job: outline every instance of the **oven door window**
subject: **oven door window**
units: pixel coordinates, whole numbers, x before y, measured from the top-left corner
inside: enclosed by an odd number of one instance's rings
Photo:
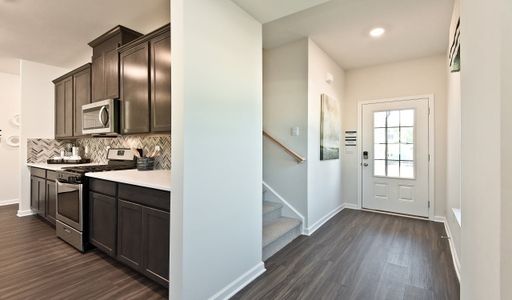
[[[77,223],[80,223],[80,204],[81,206],[80,199],[81,195],[78,186],[76,187],[65,185],[59,185],[58,196],[58,214]]]

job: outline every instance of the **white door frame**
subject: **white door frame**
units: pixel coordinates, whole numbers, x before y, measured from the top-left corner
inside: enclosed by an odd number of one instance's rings
[[[363,105],[368,104],[373,104],[389,102],[404,101],[411,100],[428,99],[429,113],[429,126],[428,130],[429,134],[429,149],[428,149],[430,160],[429,158],[428,171],[429,175],[428,184],[429,196],[428,194],[429,208],[429,220],[434,220],[435,192],[435,112],[434,94],[429,94],[427,95],[421,95],[405,97],[401,97],[380,99],[361,101],[358,104],[358,129],[359,137],[358,135],[359,142],[357,145],[358,181],[358,208],[362,210],[362,190],[363,186],[362,173],[362,143],[363,141],[362,136],[363,120],[362,115]]]

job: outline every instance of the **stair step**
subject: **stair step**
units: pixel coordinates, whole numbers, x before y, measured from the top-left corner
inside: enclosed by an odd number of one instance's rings
[[[265,201],[263,203],[263,225],[267,225],[274,222],[283,215],[281,210],[283,204]]]
[[[280,217],[275,221],[271,223],[264,226],[263,229],[263,247],[265,247],[277,240],[281,237],[285,235],[289,232],[296,228],[301,224],[300,220],[284,217]]]
[[[282,208],[282,204],[266,201],[264,201],[263,204],[263,213],[264,215],[272,212],[281,208]]]

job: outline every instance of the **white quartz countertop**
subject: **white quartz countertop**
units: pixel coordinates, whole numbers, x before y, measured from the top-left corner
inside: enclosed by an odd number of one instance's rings
[[[98,163],[77,164],[56,164],[38,163],[27,163],[26,165],[29,167],[33,167],[43,169],[54,171],[60,171],[65,167],[87,166],[92,165],[98,165]]]
[[[85,173],[87,177],[133,185],[155,189],[167,191],[171,191],[171,174],[170,170],[162,170],[140,171],[133,169],[129,170],[113,171]]]

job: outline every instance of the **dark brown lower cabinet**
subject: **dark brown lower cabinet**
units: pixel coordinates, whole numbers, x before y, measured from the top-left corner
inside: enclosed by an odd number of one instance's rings
[[[119,216],[118,223],[118,259],[128,265],[144,274],[155,281],[163,285],[168,286],[169,282],[169,229],[170,215],[168,212],[148,207],[127,201],[119,200],[118,205]]]
[[[143,271],[147,276],[163,285],[168,285],[169,267],[169,258],[170,214],[167,212],[147,207],[143,207],[142,211],[143,245]]]
[[[34,176],[31,176],[31,209],[39,215],[44,216],[46,209],[45,201],[46,195],[46,179]]]
[[[126,265],[140,272],[163,286],[169,286],[169,253],[170,215],[169,210],[170,192],[117,183],[92,178],[89,182],[89,241],[100,250],[115,258]]]
[[[92,244],[112,257],[116,257],[116,244],[117,222],[117,203],[116,198],[98,193],[94,192],[89,192],[89,239]]]
[[[119,199],[118,204],[118,250],[117,259],[137,270],[143,272],[143,255],[142,251],[143,247],[143,231],[142,212],[143,208],[142,206],[131,202],[125,201]]]
[[[56,224],[56,182],[51,180],[47,180],[46,183],[46,219],[51,223],[54,225]]]
[[[52,171],[49,171],[37,168],[31,168],[31,210],[54,226],[55,226],[56,222],[56,172]]]

